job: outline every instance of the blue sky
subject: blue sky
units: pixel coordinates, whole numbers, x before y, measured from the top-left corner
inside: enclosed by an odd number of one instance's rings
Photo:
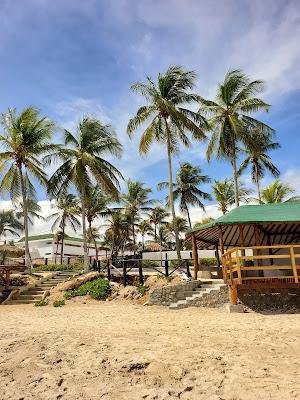
[[[154,76],[172,64],[182,64],[185,68],[196,70],[198,74],[196,91],[204,96],[213,98],[216,86],[230,68],[241,68],[252,77],[266,80],[266,91],[262,97],[273,106],[269,114],[259,116],[277,130],[282,148],[273,153],[273,158],[282,173],[282,178],[296,188],[300,186],[300,165],[299,160],[300,138],[299,132],[300,112],[300,4],[298,0],[214,0],[210,1],[188,0],[139,1],[131,0],[113,0],[109,1],[93,0],[2,0],[0,4],[0,73],[1,79],[0,110],[4,111],[9,107],[23,108],[28,105],[35,105],[61,126],[72,129],[83,114],[95,115],[107,123],[111,123],[124,147],[124,156],[117,164],[127,178],[139,179],[154,188],[156,183],[167,178],[166,153],[164,148],[154,147],[147,157],[141,159],[137,151],[138,135],[131,142],[126,135],[126,123],[143,101],[128,89],[134,81],[143,80],[146,74]],[[187,160],[200,165],[205,173],[216,180],[231,175],[230,165],[213,161],[209,166],[205,159],[205,144],[195,143],[192,150],[181,152],[174,161],[175,170],[179,161]],[[45,193],[40,189],[38,198],[45,199]],[[155,198],[162,198],[164,194],[154,192]],[[244,181],[249,182],[249,173],[245,174]],[[265,184],[270,182],[272,178],[266,177]]]

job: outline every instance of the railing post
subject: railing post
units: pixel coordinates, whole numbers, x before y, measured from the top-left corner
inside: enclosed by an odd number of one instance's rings
[[[137,263],[138,261],[139,277],[139,281],[141,285],[144,285],[144,281],[142,267],[142,260],[138,260]]]
[[[299,282],[298,278],[297,269],[297,265],[296,265],[294,249],[293,247],[290,247],[290,252],[291,264],[293,272],[294,280],[295,278],[295,283],[298,283]]]
[[[191,276],[189,265],[189,260],[186,260],[186,265],[187,277],[190,278],[191,278],[192,274]]]
[[[229,261],[230,277],[230,281],[232,285],[233,279],[232,264],[232,256],[230,252],[229,254]]]
[[[110,264],[110,261],[111,260],[107,259],[107,279],[110,280],[111,280]]]
[[[241,264],[241,259],[239,255],[239,251],[241,250],[237,249],[236,252],[236,263],[237,267],[238,281],[239,284],[242,284],[241,268],[242,267],[240,266],[244,264]]]
[[[126,267],[126,263],[123,259],[123,285],[126,286],[127,282],[127,278],[126,276],[127,272]]]

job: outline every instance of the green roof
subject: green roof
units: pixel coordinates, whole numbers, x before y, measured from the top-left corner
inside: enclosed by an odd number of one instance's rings
[[[285,203],[257,205],[247,205],[236,208],[217,219],[188,231],[188,235],[193,232],[197,232],[216,226],[239,224],[269,223],[296,222],[300,222],[300,202],[287,202]]]
[[[51,241],[54,237],[54,234],[51,233],[45,234],[29,236],[29,241],[34,241],[38,240],[51,239]],[[73,237],[65,234],[65,240],[70,240],[79,242],[83,242],[83,239],[78,237]],[[20,242],[24,242],[25,238],[23,237],[18,241]],[[99,243],[98,240],[97,243]]]

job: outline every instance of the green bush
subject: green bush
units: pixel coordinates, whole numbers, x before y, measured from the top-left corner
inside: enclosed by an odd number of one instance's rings
[[[37,307],[41,306],[45,306],[48,305],[48,301],[44,299],[40,300],[39,300],[34,303],[35,306]]]
[[[152,267],[156,268],[160,266],[160,262],[155,261],[151,260],[143,260],[142,263],[143,268],[154,268]]]
[[[53,306],[56,307],[60,307],[65,305],[65,300],[57,300],[53,302]]]
[[[36,266],[32,268],[33,273],[34,272],[49,271],[81,271],[83,268],[83,264],[78,264],[74,265],[68,264],[54,264],[52,265],[46,265]]]
[[[148,292],[148,287],[142,284],[140,284],[137,289],[139,293],[143,296],[146,292],[147,290]]]
[[[65,292],[64,296],[66,300],[72,298],[70,297],[80,296],[84,296],[88,294],[93,298],[96,299],[105,299],[109,294],[111,289],[110,284],[110,283],[107,279],[99,278],[92,281],[87,282],[83,284],[78,288],[70,291]]]

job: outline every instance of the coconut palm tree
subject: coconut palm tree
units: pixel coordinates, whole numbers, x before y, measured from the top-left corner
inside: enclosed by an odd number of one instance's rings
[[[187,91],[194,87],[196,75],[194,72],[186,71],[181,67],[177,66],[170,66],[164,74],[159,74],[156,83],[149,76],[144,83],[136,83],[130,88],[144,97],[147,102],[147,104],[139,108],[135,116],[129,120],[127,131],[130,137],[139,126],[140,126],[150,121],[141,138],[139,149],[141,154],[144,155],[148,152],[153,142],[166,146],[168,162],[168,175],[170,204],[175,230],[177,255],[180,260],[180,250],[179,238],[176,224],[176,217],[174,205],[173,190],[172,154],[178,150],[180,143],[189,148],[190,141],[187,135],[186,131],[190,131],[194,139],[204,139],[205,135],[204,128],[207,128],[206,120],[198,113],[196,113],[184,107],[198,100],[199,96]]]
[[[128,221],[127,216],[119,209],[117,209],[111,212],[110,216],[107,220],[108,224],[108,228],[105,232],[104,239],[102,244],[111,247],[111,254],[112,258],[117,257],[120,251],[123,252],[128,241]]]
[[[27,199],[27,204],[28,222],[32,225],[33,225],[33,221],[34,219],[38,219],[45,220],[45,218],[41,215],[42,211],[42,207],[39,205],[35,199]],[[15,209],[16,217],[19,219],[24,219],[24,209],[23,204],[21,201],[20,203],[15,205]]]
[[[153,191],[149,188],[145,188],[143,183],[139,181],[133,181],[129,179],[127,182],[127,192],[122,194],[121,199],[122,205],[123,203],[123,208],[126,214],[129,218],[132,227],[133,245],[135,249],[136,243],[135,224],[139,214],[142,211],[148,211],[154,200],[148,198],[149,194]]]
[[[162,224],[166,223],[165,218],[166,218],[170,215],[169,214],[163,207],[159,206],[156,206],[152,208],[151,213],[149,216],[149,220],[154,226],[154,238],[156,242],[157,240],[157,227]]]
[[[28,199],[33,199],[35,190],[32,181],[32,177],[40,184],[45,185],[47,182],[47,177],[40,157],[46,153],[56,150],[57,146],[51,143],[51,138],[54,128],[54,124],[45,117],[40,117],[39,110],[33,107],[27,107],[19,115],[15,109],[9,109],[7,113],[2,115],[1,121],[4,129],[4,134],[0,136],[0,144],[3,150],[0,154],[0,170],[3,174],[2,180],[0,186],[0,191],[9,192],[11,199],[15,200],[21,197],[23,205],[24,219],[25,247],[25,263],[27,268],[27,272],[31,272],[31,259],[30,259],[28,238],[29,234],[28,229],[29,222],[28,215]]]
[[[235,203],[235,198],[234,181],[227,179],[223,181],[215,181],[213,187],[212,186],[213,192],[214,197],[218,204],[218,209],[224,214],[227,212],[229,207]],[[240,180],[238,183],[238,200],[246,202],[249,200],[248,196],[252,193],[252,189],[247,189]]]
[[[69,225],[75,233],[81,226],[80,220],[77,218],[80,214],[80,206],[78,198],[73,194],[69,193],[62,197],[57,200],[56,204],[54,204],[51,206],[57,210],[49,216],[48,219],[55,219],[51,227],[52,231],[58,228],[61,230],[61,243],[60,262],[62,265],[63,261],[64,242],[65,234],[65,228]]]
[[[101,236],[97,227],[95,226],[91,226],[89,225],[87,232],[87,237],[89,248],[92,241],[93,242],[95,249],[96,256],[96,260],[98,260],[98,247],[97,240],[100,240]]]
[[[292,187],[287,184],[285,184],[279,180],[277,179],[273,182],[267,187],[261,191],[261,200],[263,204],[278,203],[296,201],[300,200],[300,196],[294,196],[290,197],[291,195],[295,193],[295,191]]]
[[[0,238],[5,237],[6,237],[7,234],[15,236],[20,236],[18,232],[23,230],[23,225],[18,219],[15,215],[14,210],[2,210],[0,213]]]
[[[194,223],[193,228],[199,227],[215,220],[213,217],[206,217],[204,218],[203,218],[201,222],[198,222]]]
[[[178,229],[179,234],[184,234],[189,228],[188,222],[187,221],[184,217],[178,216],[176,217],[176,221]],[[166,224],[167,229],[169,229],[169,231],[175,234],[175,231],[173,222],[171,222]]]
[[[108,207],[113,200],[112,198],[104,194],[98,186],[94,186],[90,188],[90,189],[86,198],[86,217],[88,224],[88,228],[89,232],[97,232],[92,229],[92,224],[96,218],[101,217],[108,215],[110,211]],[[94,239],[93,241],[95,246],[96,260],[98,260],[99,253],[98,248]]]
[[[239,172],[240,173],[246,169],[251,164],[251,173],[253,182],[256,184],[258,195],[258,199],[261,205],[260,181],[264,176],[265,169],[269,170],[273,176],[278,177],[279,175],[279,171],[276,166],[272,163],[271,159],[268,154],[269,151],[277,149],[280,147],[280,144],[276,142],[272,142],[270,136],[258,130],[254,130],[249,136],[245,142],[245,148],[241,150],[247,155],[240,167]]]
[[[202,98],[200,101],[201,105],[199,112],[207,116],[212,130],[212,135],[207,150],[207,155],[209,162],[213,153],[215,153],[218,159],[225,158],[231,162],[233,169],[234,191],[235,206],[239,206],[238,182],[237,159],[238,145],[240,142],[244,143],[252,129],[257,129],[269,135],[273,134],[274,130],[266,124],[250,116],[251,114],[261,111],[268,111],[271,106],[255,96],[263,90],[263,82],[260,80],[251,81],[241,70],[231,70],[226,75],[223,83],[219,84],[215,101],[206,100]]]
[[[174,190],[173,195],[174,201],[179,200],[179,205],[180,209],[183,213],[187,215],[188,220],[190,229],[192,227],[188,205],[200,207],[205,212],[205,207],[200,199],[208,200],[212,199],[211,195],[199,189],[199,185],[208,183],[212,180],[206,175],[201,175],[201,168],[198,166],[193,166],[190,162],[186,162],[181,164],[176,176],[176,181],[173,185]],[[163,182],[158,185],[158,190],[169,186],[169,182]],[[169,203],[169,197],[167,197],[167,203]]]
[[[79,124],[77,131],[74,135],[65,129],[64,133],[65,141],[65,146],[44,159],[46,163],[50,163],[57,158],[63,162],[49,180],[49,193],[59,197],[66,192],[70,186],[74,186],[80,196],[82,220],[84,256],[84,269],[88,272],[89,264],[87,249],[86,226],[86,201],[88,192],[94,180],[105,193],[115,198],[118,197],[119,178],[123,178],[121,173],[108,161],[103,156],[110,155],[120,156],[122,147],[120,143],[114,135],[110,126],[104,125],[99,121],[85,116]]]
[[[141,221],[138,227],[140,233],[142,237],[142,250],[144,250],[145,242],[145,235],[153,233],[153,228],[149,220],[145,220]]]
[[[56,240],[56,244],[55,259],[54,257],[55,261],[55,265],[57,263],[57,259],[58,251],[59,244],[62,239],[63,235],[63,232],[60,230],[59,230],[55,232],[54,237],[55,242]]]

